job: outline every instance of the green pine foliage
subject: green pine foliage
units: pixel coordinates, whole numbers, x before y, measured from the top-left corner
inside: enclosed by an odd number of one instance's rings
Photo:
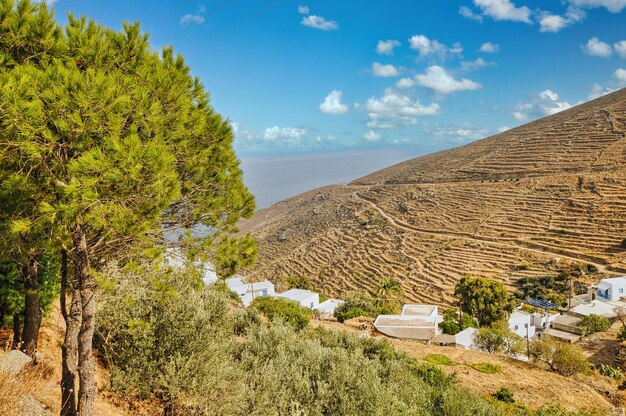
[[[480,326],[489,326],[503,319],[507,312],[511,312],[513,306],[510,300],[505,286],[501,283],[487,278],[481,277],[473,278],[469,276],[465,276],[456,284],[454,293],[458,298],[459,305],[462,311],[476,319]]]

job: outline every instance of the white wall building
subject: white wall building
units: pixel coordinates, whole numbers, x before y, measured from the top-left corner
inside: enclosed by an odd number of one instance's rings
[[[236,275],[230,278],[225,281],[228,288],[238,294],[245,306],[249,306],[250,304],[255,298],[275,295],[275,291],[273,283],[269,281],[246,283],[242,275]]]
[[[532,314],[521,310],[515,310],[510,316],[508,320],[509,329],[514,333],[518,335],[523,338],[532,338],[535,334],[536,329],[534,325],[534,320]]]
[[[612,278],[602,279],[598,285],[596,289],[596,299],[606,302],[609,301],[619,301],[621,297],[626,297],[626,277],[618,277]]]
[[[281,294],[276,294],[276,296],[294,301],[300,304],[301,306],[313,309],[317,308],[319,305],[319,295],[318,293],[302,289],[291,289]]]
[[[374,327],[380,332],[391,337],[413,339],[429,341],[439,333],[438,324],[443,318],[438,315],[438,310],[437,306],[431,305],[404,305],[401,315],[379,315],[374,322]]]
[[[321,316],[333,317],[337,308],[341,305],[345,303],[344,301],[336,299],[328,299],[317,306],[318,307],[313,308],[318,311]]]

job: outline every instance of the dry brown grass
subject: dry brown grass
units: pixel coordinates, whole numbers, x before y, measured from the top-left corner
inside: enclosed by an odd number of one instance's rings
[[[557,256],[568,266],[574,263],[593,264],[600,270],[593,279],[626,271],[626,249],[620,245],[626,236],[626,93],[625,89],[603,98],[499,135],[466,146],[411,160],[375,173],[343,186],[330,186],[308,192],[260,211],[252,219],[241,223],[242,232],[251,232],[260,245],[257,264],[250,274],[255,278],[272,280],[280,285],[288,275],[308,275],[325,294],[341,297],[345,291],[357,288],[373,289],[381,279],[393,277],[401,281],[407,301],[446,304],[452,302],[452,287],[464,274],[481,275],[501,280],[510,287],[521,277],[558,274],[550,261]]]

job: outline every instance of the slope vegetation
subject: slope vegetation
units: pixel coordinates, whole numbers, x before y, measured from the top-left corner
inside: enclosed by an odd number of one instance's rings
[[[456,281],[465,274],[486,276],[501,280],[510,286],[519,278],[557,273],[553,259],[558,258],[564,263],[588,266],[600,276],[626,273],[626,128],[626,93],[624,89],[568,110],[471,144],[410,160],[371,174],[346,185],[329,186],[305,193],[260,211],[251,219],[241,224],[242,231],[252,233],[259,243],[260,255],[252,276],[282,282],[287,275],[306,275],[313,279],[321,290],[336,296],[355,288],[372,289],[382,278],[393,277],[401,281],[407,300],[446,303],[451,301],[451,291]]]

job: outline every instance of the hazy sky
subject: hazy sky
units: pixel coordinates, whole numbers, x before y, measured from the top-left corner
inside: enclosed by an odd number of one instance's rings
[[[68,11],[88,16],[117,29],[124,20],[139,20],[155,48],[171,45],[182,54],[211,94],[214,108],[232,121],[236,134],[235,148],[242,159],[298,154],[377,151],[398,152],[413,156],[463,144],[555,112],[626,85],[626,0],[393,0],[385,1],[351,0],[151,0],[48,0],[63,22]],[[323,162],[318,162],[320,170],[326,169]]]

